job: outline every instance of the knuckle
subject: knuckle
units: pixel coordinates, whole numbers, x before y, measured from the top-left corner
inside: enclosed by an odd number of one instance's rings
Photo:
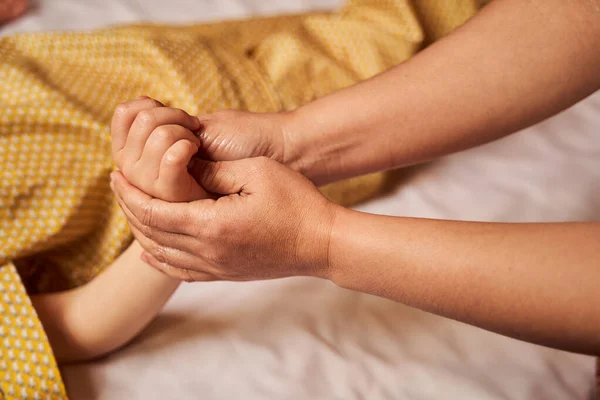
[[[114,112],[114,116],[115,118],[119,118],[125,116],[129,111],[131,107],[129,103],[125,102],[117,105]]]
[[[153,230],[151,227],[142,224],[138,229],[139,229],[141,233],[147,240],[149,242],[153,243]],[[149,245],[150,251],[153,247]]]
[[[149,228],[153,227],[154,221],[154,207],[152,203],[150,202],[145,202],[141,205],[140,210],[140,221],[143,226]],[[145,234],[145,236],[149,236],[147,235]]]
[[[173,128],[168,126],[160,126],[154,130],[154,134],[159,141],[163,141],[164,142],[168,141],[172,141],[175,135]]]
[[[155,243],[154,244],[154,245],[152,249],[151,248],[151,253],[155,258],[160,263],[169,265],[167,254],[167,252],[164,247]]]
[[[139,112],[136,118],[137,118],[140,123],[145,126],[151,125],[155,123],[156,118],[154,112],[150,109],[151,110],[146,109]]]

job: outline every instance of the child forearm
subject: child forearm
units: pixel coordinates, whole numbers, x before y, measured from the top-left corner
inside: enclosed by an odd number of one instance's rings
[[[422,162],[507,135],[557,113],[600,88],[600,50],[600,0],[496,0],[456,31],[395,68],[371,79],[308,104],[291,113],[286,128],[285,163],[320,184],[375,171]]]
[[[590,354],[600,353],[600,326],[598,286],[600,281],[600,223],[511,224],[462,222],[377,216],[345,210],[339,214],[332,234],[329,257],[332,280],[342,287],[371,293],[503,334],[543,345]]]
[[[97,357],[112,351],[125,344],[138,334],[158,313],[178,286],[180,282],[169,278],[140,261],[141,248],[135,241],[111,266],[89,283],[79,288],[64,292],[34,296],[32,300],[48,336],[50,343],[59,362],[78,361]]]

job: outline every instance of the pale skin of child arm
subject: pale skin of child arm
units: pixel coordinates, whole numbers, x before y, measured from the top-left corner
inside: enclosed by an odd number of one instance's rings
[[[170,278],[145,264],[140,258],[142,249],[137,242],[133,242],[125,252],[120,256],[102,273],[88,283],[76,289],[56,293],[32,296],[32,301],[45,330],[57,361],[63,363],[93,359],[114,351],[131,340],[151,322],[177,288],[181,280]]]
[[[129,342],[152,321],[179,285],[180,280],[171,278],[148,266],[140,257],[143,250],[135,240],[122,255],[102,273],[87,284],[75,289],[63,292],[33,296],[32,301],[46,332],[55,355],[59,363],[82,361],[99,357],[115,350]],[[165,107],[157,101],[144,97],[137,100],[120,105],[115,112],[111,128],[113,140],[113,155],[118,166],[130,181],[146,192],[158,198],[169,201],[190,201],[206,197],[206,193],[186,171],[192,156],[198,151],[199,141],[191,131],[200,127],[197,119],[180,110]]]

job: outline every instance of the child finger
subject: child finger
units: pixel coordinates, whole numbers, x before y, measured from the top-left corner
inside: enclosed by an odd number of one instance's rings
[[[183,201],[193,200],[197,197],[205,197],[206,194],[190,175],[187,171],[187,166],[193,156],[197,153],[198,147],[190,141],[184,139],[177,142],[169,148],[162,158],[160,165],[158,182],[160,187],[161,192],[175,192],[179,198],[182,195],[194,197],[192,198],[180,198],[176,200]]]
[[[126,139],[125,148],[125,157],[130,161],[135,162],[141,158],[145,144],[154,130],[160,126],[165,125],[180,125],[192,131],[198,130],[200,124],[197,118],[189,115],[183,110],[166,107],[160,107],[140,111],[132,124]]]
[[[163,107],[161,103],[150,98],[145,98],[119,104],[115,110],[111,124],[112,152],[114,158],[118,163],[118,155],[124,147],[131,127],[138,114],[143,110],[159,107]]]
[[[157,179],[160,165],[162,158],[172,145],[185,138],[195,144],[197,149],[200,145],[200,140],[193,135],[191,131],[179,125],[163,125],[154,130],[148,139],[144,147],[143,153],[140,159],[139,163],[145,166],[144,169],[148,171],[151,170],[156,172],[153,178]]]

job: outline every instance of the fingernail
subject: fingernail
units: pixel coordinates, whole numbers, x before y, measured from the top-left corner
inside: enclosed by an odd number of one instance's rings
[[[143,96],[139,96],[137,99],[139,100],[144,99],[149,99],[150,97],[145,95],[141,95]]]

